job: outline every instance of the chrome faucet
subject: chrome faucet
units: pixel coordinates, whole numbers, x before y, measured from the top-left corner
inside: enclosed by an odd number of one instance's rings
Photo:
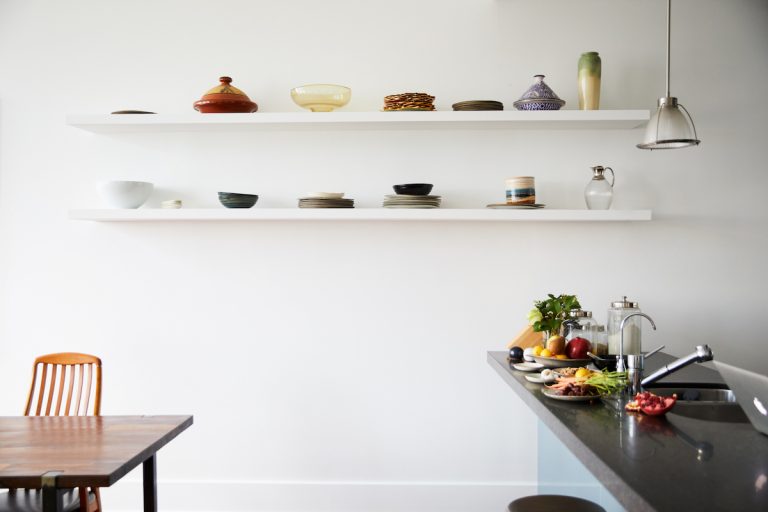
[[[639,316],[644,317],[649,320],[654,330],[656,330],[656,325],[652,318],[646,314],[642,313],[633,313],[623,318],[620,324],[620,332],[621,334],[619,350],[619,356],[617,361],[616,370],[620,372],[626,371],[626,367],[624,361],[624,329],[626,325],[628,319],[635,316]]]
[[[641,381],[641,387],[652,383],[678,370],[695,362],[701,363],[707,361],[713,360],[713,354],[708,345],[699,345],[693,353],[681,358],[666,365],[661,368]]]

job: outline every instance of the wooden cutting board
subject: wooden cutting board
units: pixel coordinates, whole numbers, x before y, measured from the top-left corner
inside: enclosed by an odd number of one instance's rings
[[[520,347],[524,349],[530,347],[542,344],[542,339],[543,335],[542,332],[538,332],[534,331],[532,326],[528,325],[511,341],[508,343],[507,348],[510,349],[516,346]]]

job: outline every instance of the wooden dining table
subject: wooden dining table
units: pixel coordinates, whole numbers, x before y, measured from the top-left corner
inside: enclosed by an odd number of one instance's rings
[[[182,416],[42,416],[0,417],[0,488],[26,488],[43,489],[43,512],[59,512],[63,507],[62,493],[75,487],[110,487],[139,464],[143,464],[143,496],[145,512],[157,512],[156,455],[157,451],[194,423],[193,416]]]

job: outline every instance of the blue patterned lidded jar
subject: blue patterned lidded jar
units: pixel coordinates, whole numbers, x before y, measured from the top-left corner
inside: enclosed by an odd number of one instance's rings
[[[512,105],[518,110],[559,110],[566,102],[559,98],[549,86],[543,80],[545,75],[535,75],[536,82]]]

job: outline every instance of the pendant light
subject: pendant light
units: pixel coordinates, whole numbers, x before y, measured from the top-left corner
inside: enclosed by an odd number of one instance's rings
[[[697,145],[701,142],[697,137],[695,126],[690,115],[683,105],[678,102],[677,97],[670,97],[670,48],[671,16],[671,0],[667,0],[666,85],[666,96],[658,99],[658,108],[647,124],[643,142],[636,146],[641,149],[674,149]]]

